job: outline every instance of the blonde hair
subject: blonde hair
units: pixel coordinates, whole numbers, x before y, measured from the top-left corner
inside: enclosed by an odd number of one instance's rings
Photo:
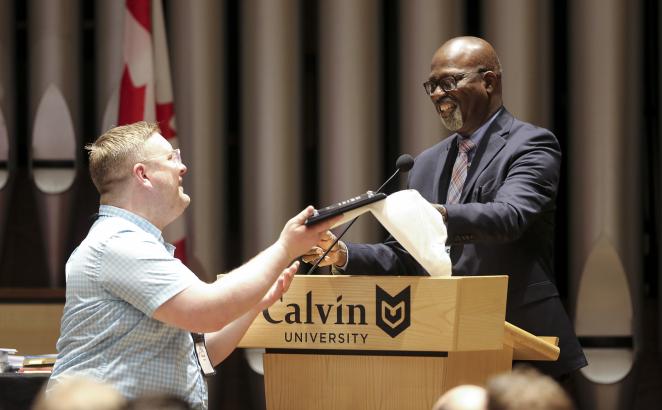
[[[116,183],[121,181],[130,175],[130,167],[141,159],[143,155],[145,141],[153,134],[160,132],[159,124],[142,121],[131,124],[119,126],[109,130],[102,135],[93,143],[86,145],[85,149],[89,150],[89,168],[92,181],[101,195],[108,193]]]

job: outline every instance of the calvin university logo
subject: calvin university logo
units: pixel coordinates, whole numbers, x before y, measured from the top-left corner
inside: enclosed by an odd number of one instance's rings
[[[376,300],[375,304],[376,316],[376,325],[393,339],[410,326],[410,286],[408,286],[395,296],[391,295],[378,286],[376,286]]]

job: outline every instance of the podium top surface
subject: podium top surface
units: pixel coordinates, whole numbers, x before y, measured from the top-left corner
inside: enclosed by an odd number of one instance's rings
[[[343,276],[318,275],[295,277],[286,295],[278,302],[258,316],[240,343],[239,347],[256,347],[286,349],[307,349],[420,352],[439,352],[501,349],[503,345],[507,282],[508,276],[437,277],[391,276]]]

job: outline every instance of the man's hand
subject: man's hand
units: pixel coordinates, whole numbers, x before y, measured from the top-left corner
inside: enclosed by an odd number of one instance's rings
[[[283,294],[287,292],[294,276],[297,271],[300,263],[296,261],[283,271],[276,281],[258,304],[259,310],[263,310],[269,307],[278,300],[280,299]]]
[[[313,206],[309,206],[287,222],[281,233],[278,241],[282,244],[291,260],[297,258],[317,243],[325,232],[338,221],[342,218],[342,214],[310,226],[303,225],[307,219],[313,215],[314,210]]]
[[[305,253],[302,258],[305,263],[315,263],[331,245],[336,239],[335,235],[330,231],[326,231],[320,238],[316,246],[314,246]],[[341,266],[345,266],[347,259],[347,247],[342,241],[338,241],[324,259],[324,260],[319,263],[319,266],[326,266],[330,265]]]

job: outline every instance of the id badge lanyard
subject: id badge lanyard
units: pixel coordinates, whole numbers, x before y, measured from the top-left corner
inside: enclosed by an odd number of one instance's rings
[[[194,343],[194,349],[198,363],[205,377],[209,377],[214,376],[216,372],[209,358],[205,343],[205,339],[204,334],[196,333],[191,333]]]

